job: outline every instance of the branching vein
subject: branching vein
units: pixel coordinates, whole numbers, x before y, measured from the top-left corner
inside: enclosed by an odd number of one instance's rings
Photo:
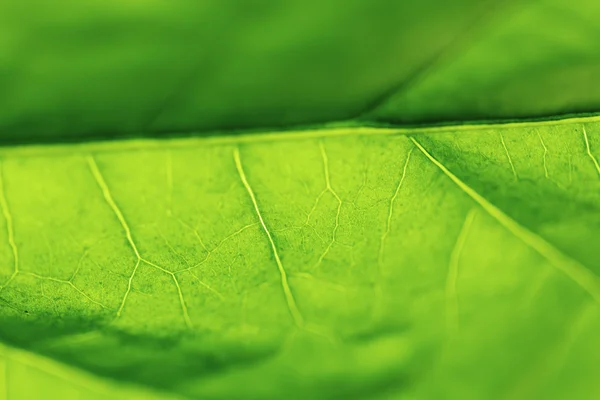
[[[250,185],[245,174],[240,157],[239,148],[236,147],[233,152],[234,161],[241,181],[249,195],[258,218],[261,225],[268,238],[280,275],[280,279],[286,302],[289,311],[295,323],[300,327],[304,327],[304,319],[300,311],[297,306],[296,302],[288,282],[288,279],[286,271],[280,258],[275,244],[271,234],[264,221],[253,190]]]
[[[411,155],[414,150],[414,147],[409,150],[405,163],[403,167],[401,176],[395,190],[393,195],[390,200],[389,207],[388,215],[386,224],[386,228],[380,239],[379,257],[378,258],[380,267],[383,260],[383,255],[385,244],[386,239],[390,232],[393,214],[393,206],[403,184],[406,174],[407,169],[410,159]]]
[[[418,141],[411,137],[411,140],[427,158],[457,185],[462,190],[476,202],[491,216],[495,219],[516,237],[522,241],[545,258],[555,267],[567,275],[583,289],[589,293],[596,301],[600,303],[600,282],[598,277],[583,265],[564,254],[543,238],[519,224],[461,180],[449,170],[439,161],[430,154]]]
[[[65,284],[69,286],[89,301],[103,308],[108,308],[103,304],[95,300],[88,295],[80,289],[74,284],[73,284],[71,280],[66,280],[45,276],[34,273],[28,272],[24,272],[23,275],[31,276],[37,279],[49,281],[59,283]]]
[[[105,200],[116,216],[125,231],[126,237],[136,257],[136,263],[128,280],[128,284],[126,292],[117,311],[117,317],[120,317],[124,308],[132,287],[132,283],[139,266],[142,259],[132,237],[130,229],[121,211],[114,200],[110,190],[93,157],[91,155],[87,157],[88,164],[93,175],[96,181],[103,193]]]
[[[152,262],[145,259],[141,259],[141,261],[153,267],[170,276],[174,282],[177,290],[181,308],[186,325],[191,329],[193,325],[190,318],[180,285],[175,273],[172,272]]]
[[[307,219],[306,220],[305,225],[309,225],[310,224],[310,220],[319,203],[321,198],[326,194],[328,190],[327,189],[323,189],[319,194],[315,200],[313,206],[307,215]]]
[[[179,218],[176,220],[187,228],[192,231],[199,243],[202,247],[207,253],[211,253],[213,251],[209,251],[207,247],[201,237],[197,229],[192,226],[186,222]]]
[[[140,254],[131,234],[131,230],[122,212],[114,200],[110,190],[93,157],[91,155],[87,157],[88,164],[93,175],[102,192],[107,203],[114,213],[121,224],[130,245],[136,257],[136,263],[128,280],[128,284],[126,292],[117,311],[117,318],[120,317],[131,292],[133,280],[140,265],[143,262],[171,276],[176,286],[185,323],[190,329],[192,325],[179,283],[174,273],[143,258]]]
[[[341,209],[342,203],[341,199],[332,187],[330,179],[329,166],[328,161],[328,157],[324,146],[322,141],[320,141],[319,144],[321,154],[323,162],[324,172],[326,183],[326,187],[319,197],[327,191],[331,193],[336,200],[338,204],[336,212],[334,229],[333,230],[331,239],[326,248],[319,258],[315,266],[315,268],[319,266],[330,251],[332,247],[336,240],[336,236],[339,226],[339,220]]]
[[[253,223],[245,226],[230,234],[224,238],[215,246],[209,250],[203,243],[196,229],[185,223],[186,222],[181,221],[184,226],[189,227],[193,232],[207,254],[201,261],[191,266],[173,272],[176,274],[183,272],[189,272],[200,282],[207,287],[210,288],[197,277],[192,271],[197,268],[206,263],[211,256],[218,250],[229,240],[239,235],[248,229],[256,226],[260,224],[259,222]]]

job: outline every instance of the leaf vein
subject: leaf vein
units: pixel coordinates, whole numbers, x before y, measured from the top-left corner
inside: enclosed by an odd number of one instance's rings
[[[495,219],[510,232],[516,237],[549,261],[552,265],[564,273],[584,290],[590,294],[596,301],[600,303],[600,282],[598,277],[586,267],[563,253],[540,236],[526,228],[510,217],[469,186],[454,174],[438,160],[431,155],[414,137],[409,138],[429,160],[437,167],[463,191],[484,209],[489,215]]]
[[[264,221],[253,190],[248,181],[244,171],[240,156],[239,148],[235,147],[233,153],[234,161],[241,181],[247,192],[253,204],[254,209],[261,225],[267,237],[280,274],[280,281],[288,309],[294,321],[298,327],[304,328],[304,319],[297,305],[289,284],[286,270],[285,269],[278,253],[277,248],[270,232]]]
[[[582,125],[582,129],[586,147],[587,153],[589,157],[592,161],[599,175],[600,175],[600,165],[597,159],[591,151],[590,145],[587,133],[585,127],[585,125]]]

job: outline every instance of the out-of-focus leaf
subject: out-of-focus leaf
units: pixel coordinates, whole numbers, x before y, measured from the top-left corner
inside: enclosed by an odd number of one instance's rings
[[[234,2],[212,1],[151,1],[117,0],[85,2],[62,0],[49,2],[7,0],[0,6],[0,140],[14,142],[72,140],[140,135],[190,134],[205,131],[283,127],[356,119],[366,122],[421,123],[545,116],[596,111],[600,105],[599,30],[600,8],[595,0],[486,1],[392,0],[315,1],[311,0]]]

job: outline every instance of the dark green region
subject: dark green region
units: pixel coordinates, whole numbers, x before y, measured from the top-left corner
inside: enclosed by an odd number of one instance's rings
[[[216,2],[112,1],[89,4],[62,0],[50,3],[39,1],[6,1],[0,7],[0,140],[6,143],[43,142],[246,131],[320,125],[337,121],[413,125],[478,120],[528,118],[596,111],[600,103],[598,8],[595,1],[544,0],[535,2],[410,0],[290,1]]]

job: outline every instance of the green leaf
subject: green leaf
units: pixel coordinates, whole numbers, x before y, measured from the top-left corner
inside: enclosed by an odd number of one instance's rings
[[[348,1],[224,2],[107,0],[95,3],[60,0],[49,2],[5,1],[0,8],[0,400],[56,398],[123,399],[371,398],[380,399],[596,399],[600,394],[594,367],[600,358],[594,335],[600,327],[600,251],[594,240],[600,233],[600,118],[592,115],[600,109],[599,29],[600,9],[594,0],[482,1]]]
[[[552,116],[568,113],[597,112],[600,106],[600,49],[598,45],[600,10],[597,0],[481,1],[476,0],[348,1],[288,0],[284,2],[263,1],[244,4],[215,1],[125,1],[79,2],[60,0],[48,2],[10,1],[0,3],[0,139],[13,142],[73,140],[78,138],[186,134],[237,129],[279,128],[359,118],[367,123],[384,122],[422,123]]]
[[[595,38],[600,34],[600,6],[590,1],[543,0],[530,2],[504,2],[492,10],[488,18],[481,20],[450,46],[404,85],[382,98],[375,108],[363,115],[364,120],[411,123],[544,117],[570,113],[597,112],[599,104],[598,92],[600,49]]]
[[[225,137],[130,141],[48,146],[6,147],[1,150],[3,228],[0,234],[0,333],[3,343],[6,398],[26,398],[29,389],[70,396],[144,396],[144,391],[193,398],[432,398],[588,399],[600,397],[594,366],[600,357],[595,338],[600,325],[599,249],[594,240],[600,233],[600,122],[595,117],[542,122],[416,129],[344,128]]]

